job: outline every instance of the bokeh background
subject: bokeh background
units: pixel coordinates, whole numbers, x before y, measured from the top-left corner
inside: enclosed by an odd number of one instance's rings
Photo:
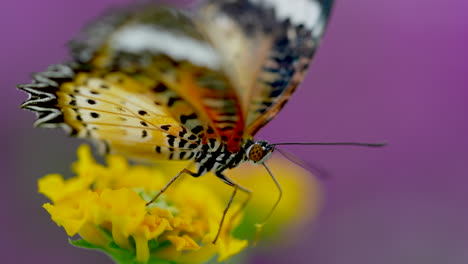
[[[258,136],[272,142],[285,141],[297,142],[346,140],[365,141],[386,141],[390,144],[385,149],[364,149],[349,147],[288,147],[290,151],[305,160],[327,170],[331,177],[323,181],[327,199],[317,220],[307,225],[295,243],[280,248],[259,250],[250,263],[385,264],[445,263],[449,264],[468,263],[468,56],[468,2],[464,0],[352,0],[338,0],[325,38],[307,78],[285,109]],[[110,263],[109,259],[101,254],[74,249],[66,243],[65,233],[54,225],[40,205],[46,200],[37,193],[36,179],[49,172],[67,172],[69,164],[75,157],[74,151],[79,141],[65,137],[62,131],[32,129],[33,114],[17,108],[27,96],[15,89],[15,84],[28,82],[30,73],[43,70],[50,64],[61,62],[68,57],[64,43],[74,36],[84,24],[110,6],[131,1],[125,0],[3,0],[0,5],[0,27],[1,147],[2,176],[0,186],[0,258],[2,263]]]

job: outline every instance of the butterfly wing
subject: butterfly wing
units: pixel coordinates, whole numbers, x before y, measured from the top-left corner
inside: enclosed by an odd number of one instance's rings
[[[200,11],[203,24],[217,49],[224,55],[226,71],[237,87],[246,116],[246,124],[245,137],[253,136],[279,112],[304,77],[311,60],[316,50],[330,14],[332,0],[240,0],[236,1],[224,0],[213,0],[205,2]]]
[[[109,150],[141,159],[190,159],[204,144],[214,148],[221,142],[227,143],[234,152],[240,143],[237,130],[242,132],[244,123],[236,93],[220,68],[220,62],[216,52],[197,29],[188,16],[176,10],[149,5],[145,5],[116,12],[99,20],[97,24],[91,25],[87,33],[72,44],[75,62],[68,65],[58,65],[43,73],[35,75],[33,83],[20,87],[31,95],[30,99],[23,104],[24,108],[39,112],[38,126],[49,126],[56,124],[66,127],[75,135],[104,142]]]
[[[302,78],[316,47],[329,13],[331,1],[323,0],[298,0],[294,5],[285,0],[209,0],[204,2],[194,14],[189,14],[173,9],[144,4],[113,11],[90,26],[86,32],[71,44],[74,62],[66,66],[58,66],[44,73],[36,75],[34,83],[21,87],[32,96],[23,106],[39,113],[38,125],[49,126],[54,123],[70,128],[74,134],[104,142],[110,150],[145,159],[182,159],[190,157],[204,144],[214,149],[223,142],[231,152],[237,152],[243,138],[250,138],[279,111]],[[109,88],[96,94],[98,86]]]

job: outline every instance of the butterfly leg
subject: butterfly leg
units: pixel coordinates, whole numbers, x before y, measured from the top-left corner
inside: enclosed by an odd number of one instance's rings
[[[213,244],[215,244],[221,233],[222,227],[224,223],[227,214],[231,206],[235,196],[236,195],[238,190],[239,190],[247,194],[248,197],[246,199],[242,204],[240,208],[233,214],[232,219],[235,219],[238,215],[246,206],[250,200],[252,195],[252,191],[246,188],[241,186],[220,172],[217,172],[216,175],[219,178],[224,182],[230,186],[231,186],[235,189],[234,190],[225,209],[224,209],[220,224],[218,228],[218,230],[214,240],[213,239]]]
[[[199,176],[198,174],[191,171],[185,168],[176,175],[160,190],[158,194],[154,196],[150,202],[146,203],[146,206],[150,205],[152,203],[160,197],[160,195],[164,193],[177,179],[185,173],[195,177]]]
[[[275,210],[280,202],[282,198],[283,192],[282,188],[280,184],[270,169],[266,164],[267,163],[262,163],[262,164],[269,174],[271,178],[274,182],[278,190],[279,194],[274,205],[273,206],[270,210],[268,214],[264,219],[261,224],[256,224],[257,231],[256,233],[256,237],[254,241],[254,245],[256,243],[260,237],[261,234],[264,226],[272,215]]]

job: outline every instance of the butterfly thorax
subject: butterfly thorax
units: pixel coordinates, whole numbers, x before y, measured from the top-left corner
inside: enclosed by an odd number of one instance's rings
[[[219,144],[216,148],[212,148],[208,145],[204,145],[201,150],[195,157],[196,167],[197,165],[197,171],[194,176],[200,176],[210,171],[218,172],[222,172],[227,169],[232,169],[244,162],[249,161],[253,163],[263,163],[274,150],[274,146],[265,141],[254,141],[250,139],[246,139],[238,152],[232,153],[225,144]]]

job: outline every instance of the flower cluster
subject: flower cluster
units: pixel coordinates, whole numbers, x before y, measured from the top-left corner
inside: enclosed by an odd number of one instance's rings
[[[212,243],[217,232],[224,207],[223,201],[202,184],[192,181],[181,181],[172,187],[156,201],[147,207],[146,203],[162,188],[169,178],[156,168],[143,166],[130,166],[123,157],[112,155],[107,157],[108,167],[99,164],[92,158],[89,146],[81,146],[78,151],[79,160],[74,164],[73,169],[77,176],[67,180],[58,174],[47,175],[39,181],[39,191],[53,202],[43,205],[56,223],[64,228],[69,236],[80,235],[83,240],[96,248],[100,248],[115,257],[121,254],[121,250],[134,254],[137,261],[144,263],[152,259],[161,259],[173,261],[177,263],[203,263],[218,253],[218,260],[221,261],[239,252],[247,246],[248,241],[236,239],[226,232],[222,232],[216,244]],[[237,220],[228,224],[235,225]],[[81,240],[77,245],[84,245]]]
[[[255,224],[264,218],[273,204],[277,195],[274,184],[261,166],[244,166],[232,172],[231,177],[241,184],[253,190],[253,198],[243,213],[234,215],[245,198],[240,192],[228,214],[217,243],[212,243],[218,230],[222,214],[233,188],[228,186],[212,175],[196,178],[186,176],[174,184],[152,204],[146,205],[180,169],[165,163],[156,166],[130,165],[124,157],[116,155],[107,155],[107,166],[97,163],[92,156],[89,146],[83,145],[78,150],[78,161],[73,164],[74,177],[65,180],[61,175],[55,174],[48,175],[39,180],[39,191],[52,201],[44,205],[54,222],[63,227],[70,237],[80,234],[81,240],[70,241],[77,246],[101,250],[114,258],[118,263],[137,263],[194,264],[205,263],[217,256],[217,261],[222,261],[244,250],[248,244],[247,240],[238,239],[233,236],[253,239],[256,233]],[[274,172],[280,175],[284,193],[283,199],[266,226],[262,237],[270,239],[280,234],[279,230],[293,230],[285,227],[299,227],[317,212],[320,198],[320,190],[314,178],[302,169],[287,162],[273,158],[270,166]]]

